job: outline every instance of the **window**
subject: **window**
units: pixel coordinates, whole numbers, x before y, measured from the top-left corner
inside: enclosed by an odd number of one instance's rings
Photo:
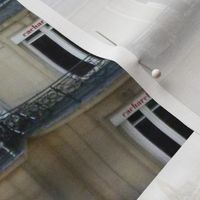
[[[162,162],[165,163],[174,155],[193,132],[193,131],[186,126],[163,108],[152,99],[138,110],[131,115],[122,125],[123,128],[128,134],[132,138],[145,149]]]
[[[92,56],[87,52],[71,42],[60,33],[47,24],[45,24],[38,30],[32,32],[29,36],[24,39],[21,43],[35,54],[41,59],[62,73],[67,73],[67,72],[79,77],[88,77],[92,71],[96,71],[102,67],[102,59],[97,58],[99,57]]]

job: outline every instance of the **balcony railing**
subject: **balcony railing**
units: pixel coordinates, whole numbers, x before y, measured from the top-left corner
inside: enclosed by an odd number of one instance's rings
[[[67,73],[47,88],[36,95],[24,103],[0,116],[0,170],[5,168],[11,164],[23,151],[25,141],[37,130],[42,127],[47,125],[58,118],[63,115],[66,116],[70,114],[82,104],[103,91],[110,83],[121,75],[124,71],[116,64],[106,60],[94,58],[93,56],[90,56],[76,65]],[[74,72],[81,68],[86,63],[95,65],[96,66],[85,75],[81,76],[76,76]]]

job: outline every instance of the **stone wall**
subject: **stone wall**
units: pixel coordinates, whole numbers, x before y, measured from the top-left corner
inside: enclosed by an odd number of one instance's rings
[[[21,45],[16,45],[11,41],[11,37],[17,33],[25,27],[35,21],[36,17],[26,11],[23,11],[0,26],[0,63],[0,100],[6,104],[8,108],[12,108],[20,104],[48,86],[51,83],[56,80],[60,76],[54,71],[50,70],[50,68],[44,65],[40,62],[26,49]]]
[[[113,127],[109,120],[110,115],[130,101],[141,90],[133,80],[128,79],[119,87],[102,100],[97,103],[83,112],[79,113],[55,130],[48,134],[41,137],[35,138],[30,141],[27,161],[23,164],[24,165],[2,183],[3,187],[11,187],[16,186],[15,193],[24,197],[18,198],[22,200],[27,198],[32,199],[40,199],[44,200],[48,199],[63,200],[80,200],[96,199],[109,200],[120,200],[124,199],[129,200],[137,199],[157,174],[160,170],[162,166],[143,150],[133,141],[119,128]],[[8,200],[10,199],[9,194],[5,194]],[[31,190],[26,189],[31,188]]]

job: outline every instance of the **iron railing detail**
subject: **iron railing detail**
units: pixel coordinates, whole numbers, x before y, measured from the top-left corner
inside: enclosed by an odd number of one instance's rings
[[[1,161],[1,157],[5,157],[5,154],[7,154],[9,158],[10,162],[18,155],[21,153],[19,149],[20,145],[22,147],[27,138],[31,136],[37,129],[49,123],[59,117],[60,115],[68,113],[69,114],[80,105],[85,102],[91,99],[91,97],[95,96],[99,93],[106,87],[115,79],[120,76],[123,72],[121,68],[116,64],[112,62],[90,56],[84,60],[74,66],[71,70],[48,87],[24,103],[0,116],[0,166],[4,165],[5,161]],[[85,75],[80,77],[71,72],[78,70],[81,66],[86,63],[96,65]],[[3,154],[1,153],[1,149],[5,153]]]

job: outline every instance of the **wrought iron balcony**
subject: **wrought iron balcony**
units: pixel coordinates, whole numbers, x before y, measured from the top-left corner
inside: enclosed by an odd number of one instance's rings
[[[24,103],[0,116],[0,170],[5,168],[12,164],[12,163],[23,151],[25,142],[35,131],[57,119],[59,116],[64,115],[66,116],[70,114],[81,105],[100,93],[117,78],[123,73],[123,70],[116,64],[107,60],[99,59],[90,56],[76,65],[67,73],[47,88],[36,95]],[[73,73],[88,64],[89,65],[93,64],[95,66],[85,75],[79,76]]]

